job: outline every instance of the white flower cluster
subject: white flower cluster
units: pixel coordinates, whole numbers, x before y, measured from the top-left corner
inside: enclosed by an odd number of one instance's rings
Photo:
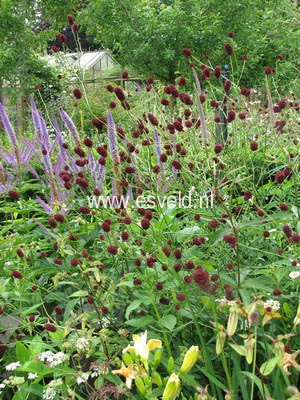
[[[79,385],[83,383],[86,383],[90,375],[90,373],[88,372],[83,372],[85,373],[81,373],[81,376],[80,374],[76,381],[77,384]]]
[[[53,368],[58,365],[63,364],[64,361],[68,359],[68,355],[67,355],[62,352],[60,352],[56,353],[56,354],[49,350],[38,355],[38,360],[42,362],[46,362],[49,367]]]
[[[6,371],[12,371],[19,367],[21,365],[19,361],[9,364],[5,367]]]
[[[280,308],[280,303],[276,300],[270,299],[265,302],[264,303],[264,309],[270,308],[275,311],[278,311]]]
[[[42,398],[46,400],[53,400],[56,394],[56,390],[54,388],[50,387],[47,388],[47,389],[43,391],[43,395]]]
[[[295,279],[300,278],[300,271],[292,271],[291,273],[290,271],[289,277],[294,280]]]
[[[83,352],[87,350],[88,350],[89,346],[89,340],[85,337],[81,337],[76,340],[76,342],[75,346],[77,350]]]
[[[47,400],[53,400],[59,389],[58,389],[63,383],[61,379],[60,378],[55,380],[50,381],[47,387],[43,392],[43,394],[42,399]]]

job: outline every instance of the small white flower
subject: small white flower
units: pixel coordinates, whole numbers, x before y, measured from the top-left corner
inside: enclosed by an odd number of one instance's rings
[[[292,279],[296,279],[300,277],[300,271],[292,271],[291,273],[290,271],[289,277]]]
[[[88,372],[84,372],[86,373],[83,373],[77,378],[76,383],[79,385],[83,383],[86,383],[88,379],[90,374]]]
[[[19,361],[18,361],[14,363],[12,363],[10,364],[5,367],[7,371],[12,371],[19,367],[21,365]]]
[[[36,373],[28,373],[28,379],[31,380],[32,380],[38,377],[38,374]]]
[[[265,309],[270,308],[273,310],[278,311],[280,308],[280,303],[276,300],[270,299],[265,302],[264,303],[264,307]]]

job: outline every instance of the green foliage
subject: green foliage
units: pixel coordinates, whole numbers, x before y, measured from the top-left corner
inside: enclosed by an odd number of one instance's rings
[[[237,2],[232,0],[222,2],[215,0],[200,1],[196,0],[144,1],[146,0],[114,1],[98,0],[89,3],[81,12],[79,17],[85,25],[88,31],[100,45],[113,51],[120,63],[124,65],[132,65],[143,75],[151,75],[165,82],[174,82],[177,75],[186,73],[187,69],[182,60],[181,51],[184,47],[190,48],[193,52],[202,62],[206,62],[205,55],[209,53],[212,65],[220,65],[229,64],[229,60],[224,51],[223,47],[226,42],[230,42],[234,47],[236,59],[240,62],[243,54],[249,55],[242,83],[246,85],[259,86],[263,72],[263,68],[269,65],[276,67],[276,56],[283,55],[287,61],[294,60],[297,56],[298,51],[297,4],[289,0],[279,1],[269,1],[247,0]],[[298,76],[297,71],[286,68],[285,72],[290,78]],[[229,39],[227,35],[229,31],[235,32],[234,39]],[[285,81],[282,76],[280,83],[284,86]]]

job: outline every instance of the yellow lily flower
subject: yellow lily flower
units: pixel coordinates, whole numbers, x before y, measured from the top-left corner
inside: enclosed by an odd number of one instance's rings
[[[123,362],[122,363],[121,369],[112,371],[112,374],[117,374],[122,376],[126,378],[126,385],[128,389],[131,389],[132,383],[132,382],[136,377],[138,373],[133,369],[133,365],[131,365],[128,367],[125,366]]]
[[[161,340],[154,339],[150,339],[147,343],[147,331],[144,332],[144,333],[140,335],[134,334],[133,337],[134,345],[132,346],[127,346],[127,347],[123,349],[123,353],[132,351],[136,353],[137,355],[141,357],[142,362],[146,362],[146,364],[149,357],[149,352],[154,349],[163,347],[162,346],[162,344]]]

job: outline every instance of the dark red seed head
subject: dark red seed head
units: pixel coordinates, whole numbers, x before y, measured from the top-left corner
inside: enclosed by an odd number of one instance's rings
[[[182,54],[187,57],[191,57],[192,56],[192,52],[191,50],[187,48],[183,48],[182,50]]]
[[[230,80],[226,80],[223,85],[224,90],[227,94],[228,93],[231,87],[231,82]]]
[[[289,209],[288,205],[284,203],[281,203],[277,206],[279,207],[281,211],[288,211]]]
[[[184,301],[186,298],[184,294],[182,293],[177,293],[176,295],[176,299],[179,301]]]
[[[264,71],[266,75],[268,75],[272,74],[273,71],[271,67],[267,66],[269,67],[266,67]]]
[[[182,255],[182,253],[180,249],[176,249],[175,248],[174,253],[175,258],[180,259]]]
[[[283,226],[283,231],[286,236],[286,237],[290,238],[292,236],[293,232],[291,227],[289,226],[291,225],[285,224]]]
[[[125,101],[126,99],[123,89],[122,89],[118,87],[117,86],[114,90],[114,92],[116,96],[119,100],[121,102]]]
[[[108,314],[109,313],[109,309],[105,306],[103,306],[102,305],[101,310],[103,314]]]
[[[193,273],[193,279],[197,286],[204,288],[208,285],[210,280],[208,272],[202,269],[202,267],[197,267],[197,268]]]
[[[49,217],[48,222],[51,228],[55,229],[57,227],[57,223],[54,218],[50,218]]]
[[[22,279],[23,277],[22,273],[18,272],[20,271],[14,270],[12,272],[12,276],[17,279]]]
[[[83,142],[86,147],[91,148],[93,147],[93,143],[92,139],[91,139],[88,137],[86,137]]]
[[[278,171],[275,175],[275,179],[276,183],[280,185],[281,184],[283,183],[286,177],[286,175],[284,171]]]
[[[71,266],[76,266],[80,264],[80,260],[75,258],[73,260],[72,258],[70,262]]]
[[[216,78],[220,78],[221,76],[221,68],[220,66],[216,66],[214,69],[214,74]]]
[[[67,19],[70,25],[73,25],[74,23],[74,17],[70,14],[68,14],[67,17]]]
[[[225,51],[228,56],[232,56],[233,54],[233,48],[231,44],[227,42],[228,43],[225,43],[224,47]]]
[[[17,191],[13,190],[9,190],[8,192],[8,196],[12,199],[17,200],[20,198],[20,194]]]
[[[209,224],[210,228],[212,229],[216,229],[219,225],[220,223],[216,220],[211,220]]]
[[[58,222],[62,222],[60,223],[64,222],[65,219],[63,214],[59,213],[58,213],[54,215],[54,219]]]
[[[118,253],[118,247],[116,246],[109,246],[108,245],[107,250],[110,254],[115,255]]]
[[[80,89],[78,88],[74,88],[73,90],[73,94],[75,98],[79,100],[80,99],[82,98],[82,93]]]
[[[221,153],[222,149],[223,149],[223,145],[221,143],[217,143],[214,148],[214,152],[217,154]]]
[[[17,255],[21,258],[25,257],[24,256],[24,253],[22,249],[20,248],[19,247],[16,251]]]
[[[59,306],[55,306],[54,309],[55,313],[58,315],[62,315],[64,314],[64,310]]]
[[[145,230],[149,229],[150,225],[150,223],[149,219],[145,218],[141,220],[141,225],[144,230]]]
[[[252,151],[256,151],[258,148],[258,143],[257,142],[253,142],[250,144],[250,148]]]
[[[45,324],[44,327],[44,329],[50,332],[56,332],[57,330],[57,328],[52,324]]]
[[[172,165],[175,169],[180,170],[182,167],[181,163],[175,160],[173,160]]]
[[[94,304],[94,298],[90,295],[88,295],[87,298],[87,302],[90,304]]]

